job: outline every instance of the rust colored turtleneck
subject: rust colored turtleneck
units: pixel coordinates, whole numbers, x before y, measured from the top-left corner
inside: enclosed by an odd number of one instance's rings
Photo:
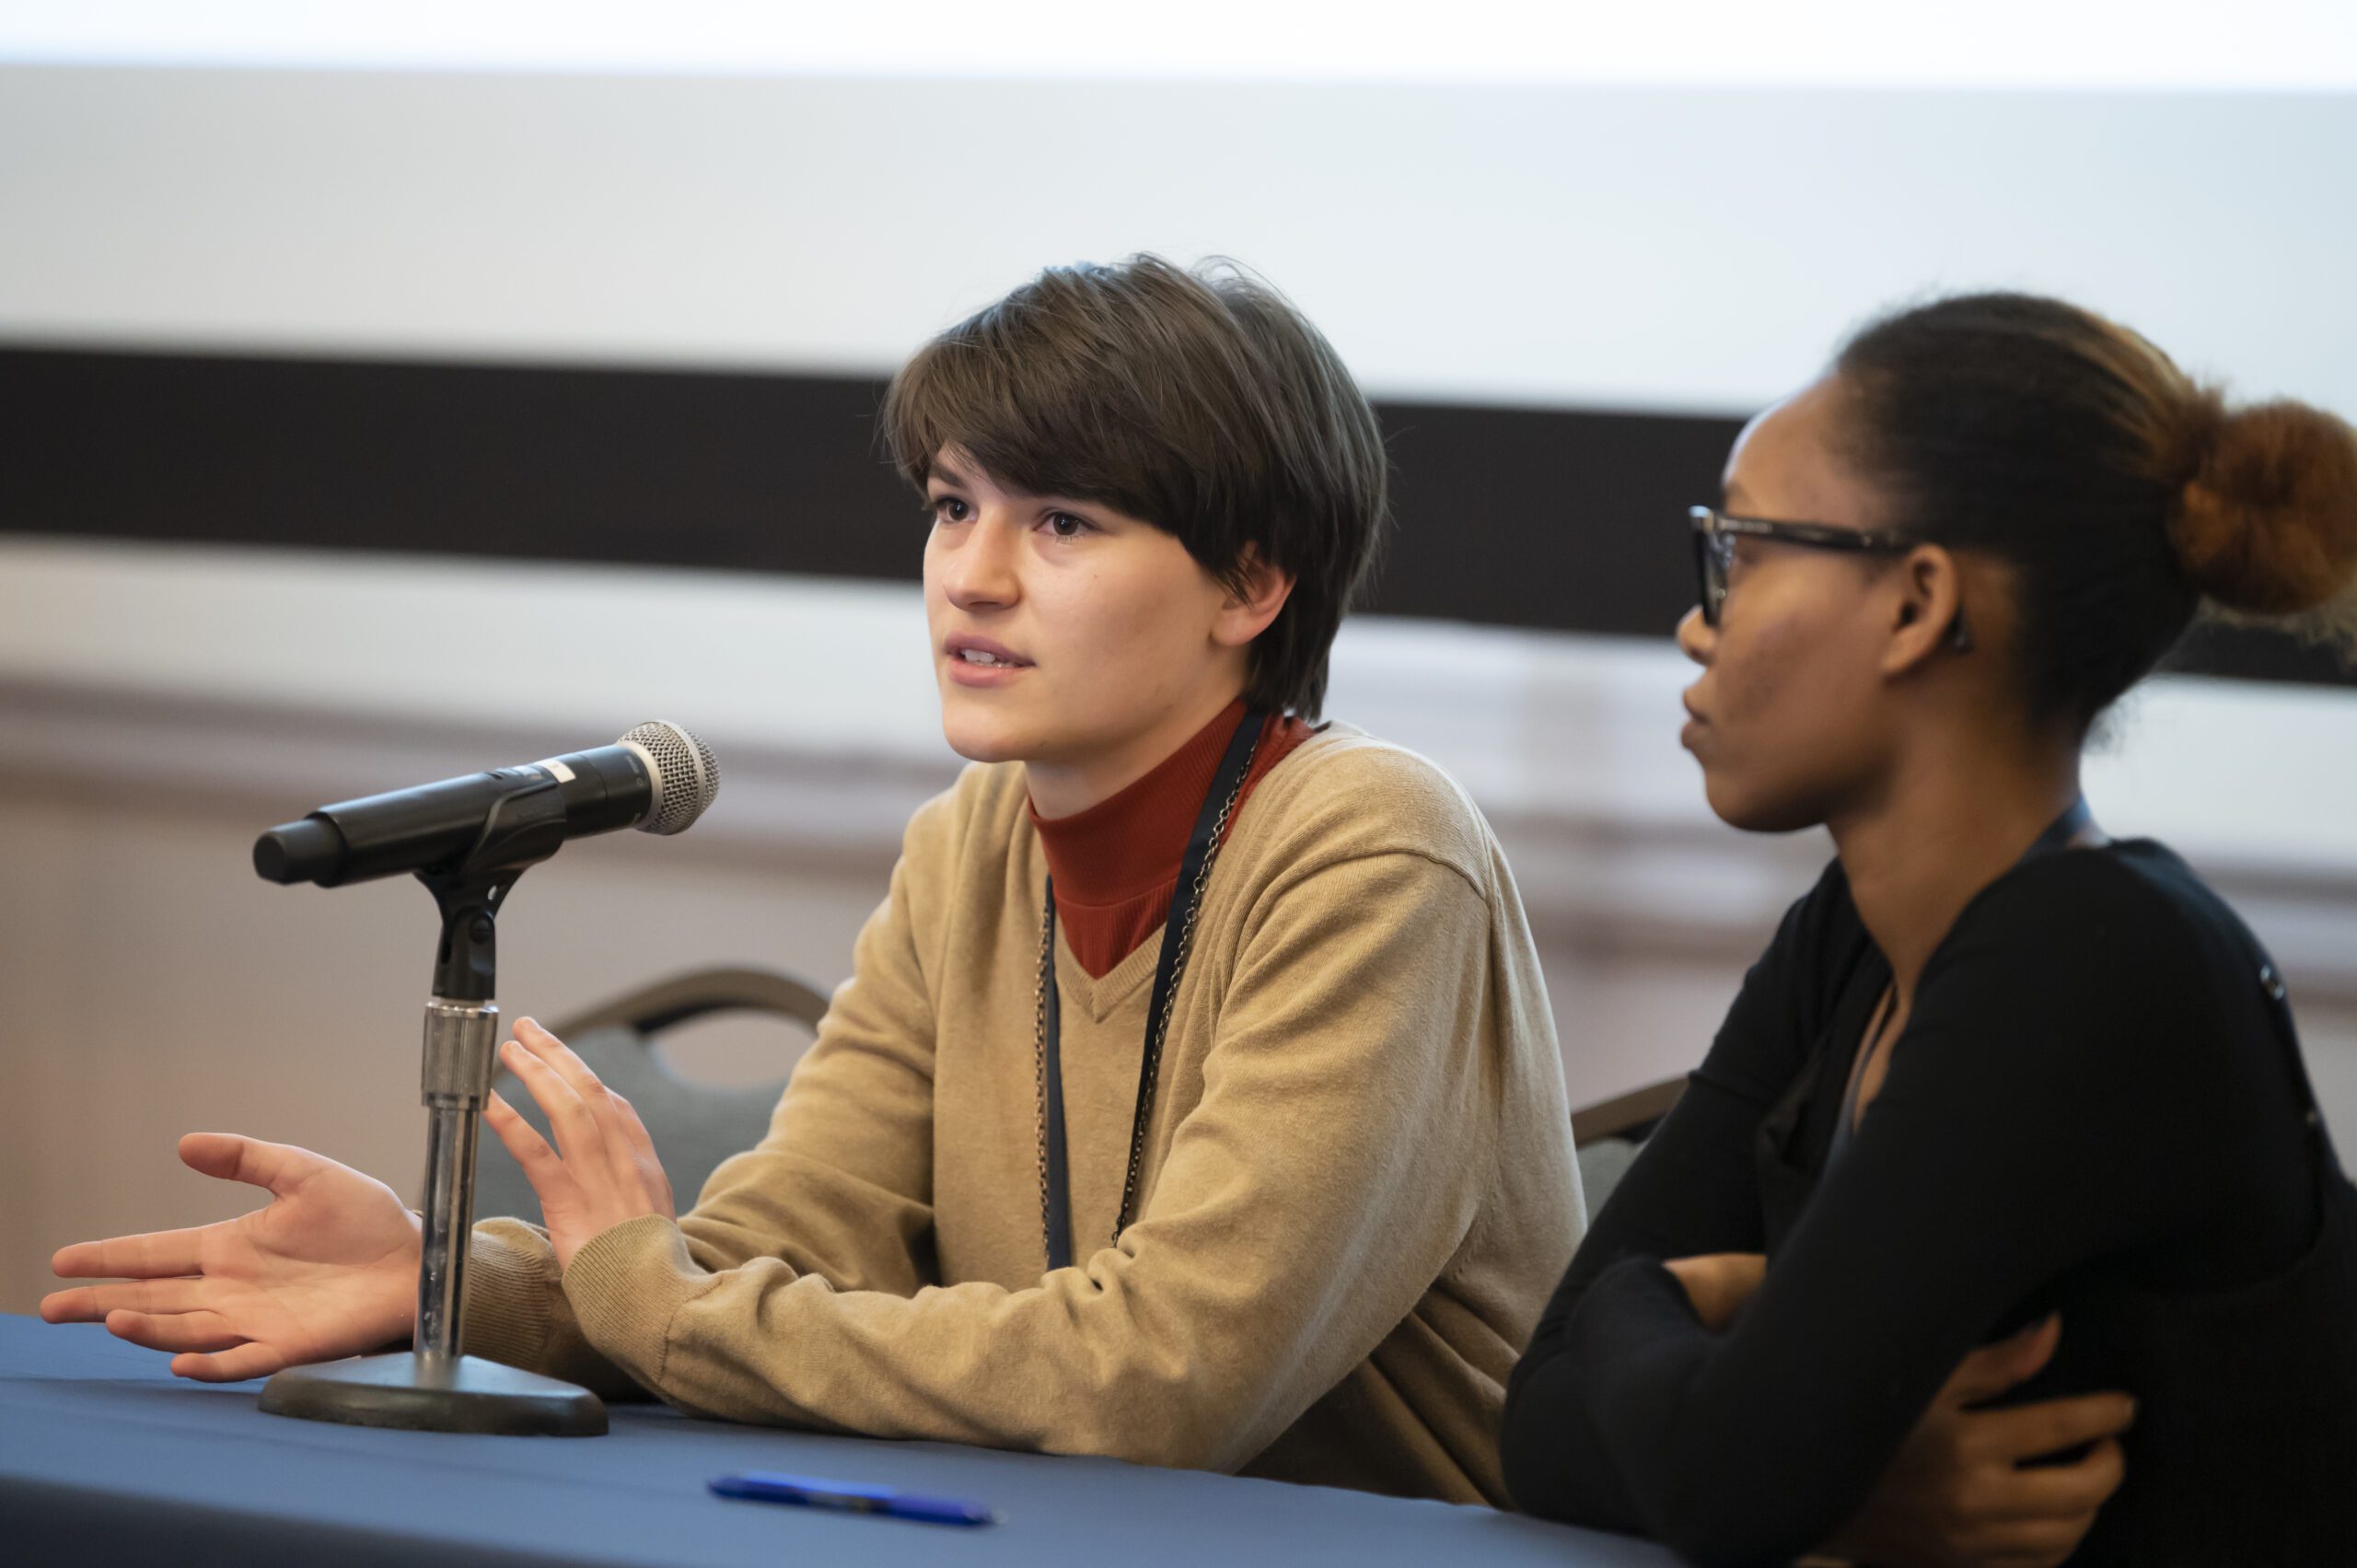
[[[1092,978],[1101,978],[1162,927],[1169,913],[1189,836],[1244,707],[1240,698],[1166,760],[1112,797],[1070,816],[1048,820],[1029,807],[1054,881],[1058,921],[1073,956]],[[1268,717],[1238,800],[1237,812],[1261,778],[1314,731],[1298,718],[1274,714]]]

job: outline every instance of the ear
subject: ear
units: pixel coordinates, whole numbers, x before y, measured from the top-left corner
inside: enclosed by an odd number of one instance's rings
[[[1890,601],[1890,620],[1880,669],[1888,678],[1918,670],[1960,645],[1955,633],[1962,610],[1960,563],[1949,551],[1937,545],[1920,545],[1910,551],[1897,564],[1891,577],[1895,592]]]
[[[1236,585],[1228,588],[1213,626],[1213,639],[1222,646],[1241,647],[1259,636],[1273,621],[1287,601],[1296,581],[1295,574],[1279,569],[1264,561],[1256,546],[1246,545]]]

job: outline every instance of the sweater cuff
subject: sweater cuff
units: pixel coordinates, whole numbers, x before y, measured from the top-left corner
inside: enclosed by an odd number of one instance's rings
[[[546,1357],[561,1289],[552,1249],[543,1232],[518,1220],[494,1219],[477,1224],[470,1236],[466,1265],[461,1353],[538,1372]]]
[[[587,1341],[648,1390],[660,1393],[671,1321],[680,1307],[714,1277],[692,1261],[684,1237],[672,1219],[648,1214],[607,1228],[576,1251],[563,1276],[563,1290]]]

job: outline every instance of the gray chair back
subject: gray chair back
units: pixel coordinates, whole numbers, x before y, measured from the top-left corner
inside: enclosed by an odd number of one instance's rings
[[[1621,1137],[1610,1137],[1578,1145],[1574,1152],[1581,1177],[1585,1214],[1591,1226],[1614,1190],[1633,1164],[1642,1144]]]
[[[1688,1081],[1682,1076],[1656,1083],[1573,1112],[1572,1121],[1575,1156],[1581,1176],[1585,1215],[1591,1225],[1636,1158],[1644,1139],[1675,1105]]]

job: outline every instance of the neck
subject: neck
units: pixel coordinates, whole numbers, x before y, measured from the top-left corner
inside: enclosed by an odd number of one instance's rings
[[[2038,837],[2080,796],[2077,743],[1991,749],[1986,735],[1974,735],[1951,747],[1921,749],[1904,761],[1875,800],[1828,820],[1861,919],[1893,970],[1898,1002],[1910,1003],[1923,967],[1971,898],[2014,865]]]
[[[1026,777],[1032,806],[1041,818],[1054,819],[1083,812],[1120,793],[1173,754],[1242,695],[1241,680],[1232,685],[1217,684],[1172,707],[1149,726],[1116,743],[1077,757],[1026,761]]]

